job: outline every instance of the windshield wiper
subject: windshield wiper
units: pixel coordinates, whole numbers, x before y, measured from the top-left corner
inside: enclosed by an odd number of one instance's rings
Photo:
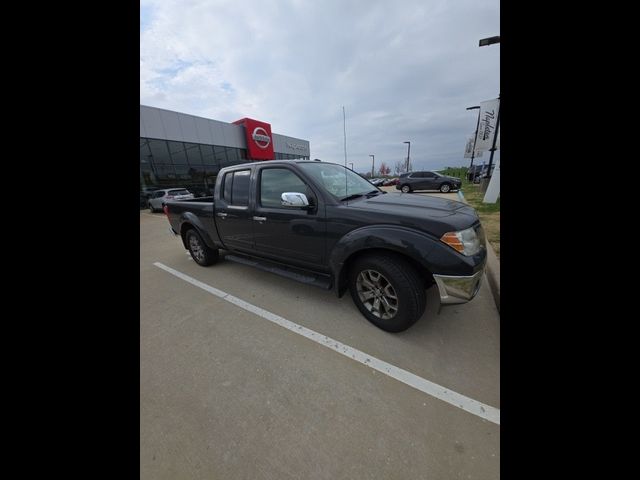
[[[369,199],[372,196],[379,195],[377,194],[383,193],[379,190],[372,190],[366,194]]]
[[[340,201],[344,201],[354,199],[363,196],[362,192],[357,194],[353,194],[346,197],[340,199]]]

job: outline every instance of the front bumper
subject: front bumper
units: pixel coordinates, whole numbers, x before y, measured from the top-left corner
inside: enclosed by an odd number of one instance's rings
[[[485,268],[483,268],[471,276],[460,276],[438,275],[433,275],[439,291],[441,304],[458,304],[467,302],[474,298],[480,287]]]

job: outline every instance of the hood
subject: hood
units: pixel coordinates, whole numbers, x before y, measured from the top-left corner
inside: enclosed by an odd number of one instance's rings
[[[420,229],[439,237],[449,231],[466,229],[479,221],[475,210],[465,203],[427,195],[387,193],[370,198],[358,199],[348,204],[348,208],[375,213],[376,223],[395,224]]]

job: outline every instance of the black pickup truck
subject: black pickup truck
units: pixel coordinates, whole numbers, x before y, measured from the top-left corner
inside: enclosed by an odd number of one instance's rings
[[[426,289],[436,284],[441,304],[465,303],[475,296],[479,288],[486,261],[486,246],[483,230],[475,211],[464,203],[440,198],[382,191],[352,171],[340,165],[326,162],[286,160],[250,163],[223,168],[218,175],[213,197],[167,202],[164,209],[174,234],[181,236],[184,246],[199,265],[208,266],[218,261],[220,249],[226,251],[225,258],[334,291],[339,297],[349,290],[357,307],[370,322],[389,332],[399,332],[408,328],[423,315],[426,304]]]

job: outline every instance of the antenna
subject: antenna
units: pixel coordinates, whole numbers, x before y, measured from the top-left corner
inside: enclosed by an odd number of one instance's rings
[[[347,167],[347,159],[346,140],[346,120],[345,109],[343,105],[343,120],[344,140],[344,149],[345,163],[345,167]]]
[[[344,141],[344,145],[345,167],[345,196],[349,197],[348,196],[348,185],[346,169],[347,169],[347,160],[346,139],[346,118],[345,109],[343,105],[343,123]]]

